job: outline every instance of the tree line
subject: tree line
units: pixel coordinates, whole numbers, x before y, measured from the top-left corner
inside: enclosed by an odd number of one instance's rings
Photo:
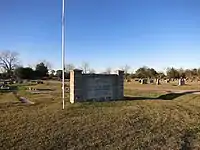
[[[179,68],[179,69],[172,67],[170,67],[166,69],[166,73],[162,72],[157,72],[155,69],[146,67],[142,67],[140,68],[135,72],[134,77],[139,78],[151,78],[168,79],[176,79],[183,78],[192,79],[190,80],[200,79],[200,68],[187,69]]]
[[[7,78],[28,79],[36,79],[53,78],[57,78],[61,79],[62,77],[62,70],[52,70],[51,67],[51,63],[44,61],[40,62],[33,67],[23,67],[20,63],[19,54],[15,52],[9,51],[4,51],[0,52],[0,70],[1,68],[0,78]],[[127,79],[136,78],[150,78],[169,79],[173,79],[186,78],[194,80],[196,79],[200,79],[200,68],[186,69],[181,69],[183,68],[178,69],[171,67],[172,68],[167,68],[166,73],[156,71],[154,68],[146,67],[147,66],[141,67],[134,72],[136,73],[130,73],[130,66],[126,65],[125,66],[120,68],[120,69],[124,71],[126,80]],[[95,70],[90,67],[88,63],[84,62],[81,67],[78,67],[83,70],[83,73],[95,73]],[[65,78],[69,78],[69,74],[70,70],[77,68],[72,64],[66,64],[65,67]],[[109,66],[108,68],[105,69],[104,74],[111,74],[112,70]]]
[[[62,77],[62,70],[55,70],[51,69],[51,63],[50,63],[46,61],[42,61],[37,64],[33,67],[25,67],[20,64],[20,60],[19,55],[17,52],[13,52],[8,50],[6,51],[4,51],[0,52],[0,70],[1,68],[0,77],[2,79],[14,78],[17,79],[38,79],[53,78],[57,78],[61,79]],[[90,67],[88,63],[84,62],[83,62],[82,66],[79,68],[83,70],[83,73],[95,73],[95,70],[91,68]],[[65,78],[69,79],[69,75],[70,71],[71,70],[75,69],[75,66],[72,64],[66,64],[65,67]]]

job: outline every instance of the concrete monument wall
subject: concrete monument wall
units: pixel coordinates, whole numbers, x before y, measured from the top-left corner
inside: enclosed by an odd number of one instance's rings
[[[70,101],[71,103],[87,101],[106,101],[119,99],[123,99],[124,95],[124,72],[119,70],[117,74],[82,74],[82,70],[73,70],[71,71],[70,72]]]

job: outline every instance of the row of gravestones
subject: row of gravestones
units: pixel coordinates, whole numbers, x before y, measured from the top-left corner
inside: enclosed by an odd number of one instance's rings
[[[10,90],[11,89],[10,85],[18,83],[19,84],[26,83],[29,81],[25,80],[12,80],[8,81],[2,81],[4,82],[0,84],[0,89],[3,90]],[[33,81],[38,84],[43,84],[43,81]]]
[[[182,78],[181,78],[179,79],[178,80],[178,85],[180,86],[185,85],[186,79]],[[168,79],[164,81],[166,81],[166,83],[168,83],[170,82],[170,79]],[[174,81],[174,80],[173,79],[173,81]]]
[[[16,83],[21,83],[21,82],[18,81],[18,80],[7,80],[7,81],[3,81],[3,83],[0,84],[0,88],[1,90],[10,90],[11,89],[11,86],[9,86]],[[22,83],[24,83],[22,82]]]
[[[4,84],[0,84],[0,89],[3,90],[10,90],[10,86]]]
[[[185,85],[185,79],[181,78],[178,80],[178,85],[180,86]],[[139,80],[140,84],[148,84],[148,79],[141,79]],[[156,79],[156,85],[160,85],[160,79]],[[154,81],[155,80],[151,79],[149,81],[150,84],[154,83]],[[171,81],[168,79],[167,78],[166,83],[169,83]]]
[[[139,82],[141,84],[148,84],[148,79],[140,79]],[[154,83],[154,80],[153,79],[149,79],[149,83],[152,84]],[[156,84],[159,85],[160,83],[160,79],[156,79]]]
[[[10,86],[8,85],[13,84],[13,81],[2,81],[4,82],[0,84],[0,89],[3,90],[10,90]]]

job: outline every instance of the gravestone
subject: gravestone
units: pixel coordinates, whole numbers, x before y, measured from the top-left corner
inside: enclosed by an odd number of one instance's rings
[[[170,79],[166,79],[166,83],[169,83],[170,81]]]
[[[4,84],[0,86],[0,89],[3,90],[10,90],[10,86],[6,85],[5,86]]]
[[[160,85],[160,79],[156,79],[156,85]]]
[[[178,84],[180,86],[185,85],[185,80],[182,78],[180,78]]]
[[[181,86],[182,84],[182,79],[179,79],[178,85]]]
[[[123,99],[124,95],[124,72],[119,70],[117,74],[82,74],[82,70],[76,70],[78,69],[70,71],[70,101],[71,103],[88,101],[88,100],[93,101],[103,101],[119,99]]]
[[[141,79],[140,82],[142,84],[147,84],[147,79]]]
[[[150,79],[150,84],[154,83],[154,80],[152,79]]]
[[[44,84],[44,82],[42,81],[36,81],[37,84]]]

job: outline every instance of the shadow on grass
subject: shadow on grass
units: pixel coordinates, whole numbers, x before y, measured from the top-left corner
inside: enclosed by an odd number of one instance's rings
[[[136,96],[126,96],[122,99],[116,100],[110,100],[108,101],[113,103],[106,103],[109,102],[104,100],[100,101],[89,101],[89,100],[79,103],[78,103],[74,106],[72,106],[73,109],[79,107],[87,107],[93,105],[91,106],[100,107],[104,106],[108,107],[112,107],[112,106],[116,107],[116,103],[114,102],[126,102],[124,103],[132,101],[149,100],[173,100],[181,96],[194,93],[196,92],[200,92],[200,91],[187,91],[189,92],[175,93],[170,93],[162,95],[155,97]],[[119,105],[121,108],[121,103]],[[170,92],[169,90],[168,92]]]
[[[182,142],[181,146],[181,150],[192,150],[193,149],[192,146],[192,140],[196,138],[195,137],[194,135],[196,134],[189,131],[186,131],[186,134],[185,132],[182,138],[181,138],[183,142]]]
[[[45,88],[47,89],[43,88],[41,89],[36,89],[39,91],[56,91],[53,89],[49,89]]]
[[[179,150],[190,150],[195,149],[193,141],[194,142],[197,138],[197,136],[200,131],[200,129],[198,126],[194,128],[187,129],[184,131],[183,132],[183,136],[181,138],[182,143],[181,145],[181,149]]]
[[[128,100],[126,101],[137,100],[149,100],[158,99],[156,98],[149,97],[145,97],[135,96],[137,97],[131,96],[125,96],[123,100],[121,101],[125,101]]]
[[[194,92],[200,92],[200,91],[187,91],[189,92],[175,93],[170,93],[162,95],[158,97],[153,98],[151,97],[133,97],[135,96],[131,97],[133,96],[124,97],[124,100],[172,100],[184,95],[196,93]]]

